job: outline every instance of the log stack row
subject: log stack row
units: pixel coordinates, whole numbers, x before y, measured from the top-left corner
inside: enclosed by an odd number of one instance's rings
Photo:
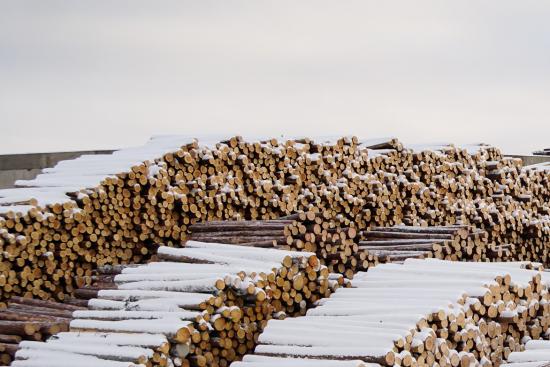
[[[8,303],[8,307],[0,311],[0,363],[4,365],[10,363],[14,356],[19,344],[22,340],[42,341],[59,332],[68,330],[71,317],[73,311],[81,309],[80,307],[48,301],[39,300],[16,297],[12,297]]]
[[[502,245],[488,244],[488,236],[486,232],[466,225],[432,226],[410,226],[400,225],[391,227],[373,227],[360,233],[358,244],[359,253],[366,251],[371,259],[370,266],[379,263],[403,261],[408,258],[432,258],[457,261],[505,261],[510,259],[511,245]]]
[[[312,210],[274,220],[236,221],[214,221],[197,223],[189,227],[191,239],[216,243],[229,243],[241,245],[302,251],[303,250],[315,252],[323,264],[327,265],[330,271],[340,273],[351,279],[356,271],[365,271],[371,266],[381,263],[402,261],[408,258],[434,258],[458,261],[506,261],[512,259],[513,246],[509,244],[496,245],[488,242],[488,232],[466,225],[430,226],[411,226],[401,225],[390,227],[373,227],[367,230],[360,231],[358,236],[355,227],[342,227],[332,220],[323,217],[323,214]]]
[[[355,255],[358,251],[358,247],[354,239],[357,233],[355,227],[344,227],[331,218],[327,218],[313,207],[311,210],[272,220],[236,221],[210,221],[193,224],[189,227],[191,239],[216,243],[225,243],[238,244],[242,246],[271,247],[288,250],[314,252],[323,264],[327,266],[330,272],[343,274],[348,278],[352,278],[359,265]]]
[[[339,288],[329,299],[320,301],[319,306],[308,311],[306,316],[282,321],[270,320],[260,338],[254,355],[284,358],[304,358],[328,360],[356,360],[390,366],[497,366],[504,360],[523,350],[526,341],[541,339],[550,325],[549,292],[550,281],[546,272],[526,269],[533,264],[515,262],[507,263],[481,263],[453,262],[434,259],[406,259],[403,264],[382,264],[364,273],[360,273],[352,280],[353,288]],[[263,365],[248,363],[250,367]]]
[[[100,268],[95,280],[95,288],[84,288],[88,292],[80,292],[80,296],[97,295],[86,302],[87,310],[73,311],[70,332],[61,333],[43,343],[27,341],[21,343],[13,366],[45,366],[52,361],[43,361],[44,352],[56,360],[67,360],[94,366],[140,365],[153,366],[227,366],[253,349],[260,333],[270,318],[283,319],[287,316],[303,315],[309,306],[328,296],[343,283],[343,277],[330,274],[313,253],[188,241],[185,248],[160,247],[157,256],[161,261],[138,266],[107,266]]]
[[[119,151],[109,155],[84,156],[75,160],[62,162],[32,180],[16,182],[19,188],[0,190],[0,303],[13,295],[63,299],[84,284],[95,268],[106,264],[139,263],[154,255],[157,244],[178,245],[187,238],[189,227],[195,223],[216,220],[261,220],[275,219],[314,208],[338,226],[363,230],[373,226],[470,224],[487,232],[489,243],[515,244],[514,258],[547,262],[550,237],[550,167],[523,168],[520,161],[502,157],[498,149],[486,146],[455,147],[451,146],[404,146],[395,139],[374,142],[362,141],[354,137],[323,141],[309,139],[246,141],[239,137],[212,142],[198,141],[180,137],[160,137],[152,140],[144,147]],[[331,245],[329,249],[316,249],[323,259],[345,257],[331,269],[350,273],[347,263],[356,261],[346,253],[347,246],[337,249]]]

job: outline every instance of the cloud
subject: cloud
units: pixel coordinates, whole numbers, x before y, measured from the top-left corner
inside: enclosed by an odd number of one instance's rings
[[[46,4],[38,0],[0,2],[0,125],[3,137],[0,153],[122,147],[141,144],[151,135],[166,133],[229,133],[275,135],[305,135],[355,134],[370,137],[395,135],[408,142],[451,141],[460,143],[484,141],[499,145],[507,152],[528,152],[549,145],[550,49],[550,4],[538,1],[515,2],[511,1],[404,1],[278,1],[199,1],[96,1],[92,2],[50,1]]]

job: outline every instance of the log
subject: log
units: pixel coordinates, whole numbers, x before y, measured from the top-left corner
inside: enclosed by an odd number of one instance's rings
[[[13,344],[17,344],[22,340],[20,336],[14,335],[12,335],[0,334],[0,342],[4,343]]]

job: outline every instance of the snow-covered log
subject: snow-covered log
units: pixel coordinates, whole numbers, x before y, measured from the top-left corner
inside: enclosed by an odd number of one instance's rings
[[[0,287],[0,304],[15,295],[33,294],[38,298],[63,300],[88,282],[94,269],[100,266],[143,262],[151,258],[159,245],[178,246],[189,237],[202,242],[238,243],[243,247],[282,248],[312,252],[333,272],[343,273],[348,277],[381,261],[401,261],[410,256],[424,256],[423,245],[435,257],[463,259],[483,259],[510,258],[542,261],[550,236],[548,205],[550,194],[548,188],[549,170],[547,166],[522,167],[521,160],[503,157],[497,148],[480,144],[460,147],[444,144],[405,147],[396,138],[365,140],[353,137],[284,140],[235,137],[197,139],[187,136],[160,136],[152,139],[142,147],[128,148],[110,154],[88,155],[58,163],[31,180],[19,180],[16,188],[0,190],[0,278],[7,286]],[[472,233],[457,243],[451,238],[433,236],[446,233],[424,233],[432,239],[451,243],[422,243],[421,247],[385,248],[358,250],[357,234],[369,228],[378,234],[367,234],[364,240],[387,238],[387,227],[403,224],[413,227],[467,225],[478,227],[487,236]],[[419,239],[401,230],[395,239]],[[248,218],[250,223],[227,224],[222,221],[244,222]],[[299,212],[312,213],[300,218]]]
[[[463,366],[473,365],[492,366],[508,358],[508,362],[529,362],[537,358],[545,359],[548,341],[536,341],[550,325],[550,296],[548,289],[550,278],[544,271],[526,269],[530,265],[522,262],[508,263],[474,263],[433,260],[406,259],[403,264],[381,264],[366,273],[358,273],[352,281],[352,288],[339,288],[332,296],[317,303],[318,307],[309,310],[305,317],[270,321],[258,340],[259,344],[255,351],[256,355],[283,358],[308,358],[324,360],[358,360],[391,366],[395,364],[402,366],[438,365]],[[257,366],[250,361],[250,367]],[[518,352],[525,347],[526,352]]]
[[[20,345],[20,351],[14,354],[19,363],[43,363],[35,359],[42,351],[89,356],[109,361],[162,366],[173,364],[187,366],[222,365],[239,359],[254,347],[259,334],[269,319],[303,314],[320,299],[327,296],[343,282],[341,275],[330,275],[326,267],[321,265],[314,254],[213,243],[213,244],[191,241],[185,249],[160,247],[159,253],[170,254],[170,261],[149,263],[141,266],[113,267],[100,271],[93,284],[85,289],[94,290],[98,297],[86,300],[87,310],[74,306],[66,306],[74,311],[58,310],[69,313],[71,332],[63,332],[49,339],[47,343],[25,342]],[[210,264],[200,263],[207,258]],[[77,292],[85,297],[87,292]]]

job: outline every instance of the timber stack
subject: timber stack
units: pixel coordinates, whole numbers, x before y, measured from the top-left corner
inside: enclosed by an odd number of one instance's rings
[[[371,266],[379,263],[403,261],[408,258],[432,258],[457,261],[506,261],[511,259],[512,246],[504,244],[498,245],[488,243],[488,236],[486,231],[477,229],[471,226],[463,225],[435,226],[410,226],[401,225],[390,227],[374,227],[360,232],[358,243],[359,254],[364,251],[368,253]]]
[[[96,295],[85,302],[88,309],[73,311],[69,332],[59,333],[45,343],[26,341],[20,343],[20,349],[15,356],[14,366],[40,366],[44,355],[50,355],[55,361],[70,360],[96,366],[136,365],[167,366],[226,366],[254,349],[260,333],[271,318],[283,319],[287,316],[303,315],[309,307],[330,294],[343,283],[343,277],[330,274],[313,253],[189,241],[184,248],[159,247],[157,256],[161,260],[143,265],[119,266],[103,266],[94,279],[96,288],[78,293],[84,298]]]
[[[191,239],[205,242],[237,244],[243,246],[268,247],[297,251],[304,251],[316,253],[322,264],[328,266],[329,272],[342,274],[351,279],[358,268],[358,264],[353,254],[358,251],[358,247],[354,240],[358,231],[353,227],[343,227],[323,214],[312,209],[307,211],[272,220],[210,221],[193,224],[189,227]]]
[[[260,338],[254,354],[259,357],[292,358],[305,358],[309,360],[356,360],[388,366],[497,366],[504,360],[515,360],[516,353],[528,348],[529,343],[544,338],[550,324],[548,287],[550,282],[546,272],[526,268],[539,268],[538,264],[522,263],[481,263],[453,262],[434,259],[406,259],[403,264],[382,264],[364,273],[358,273],[352,282],[352,288],[339,288],[330,298],[319,302],[319,306],[308,311],[305,317],[283,320],[270,320]],[[261,358],[255,364],[253,360],[243,366],[250,367],[263,366]]]
[[[241,246],[250,246],[315,252],[322,263],[328,267],[329,271],[343,274],[350,280],[357,271],[365,271],[371,266],[388,262],[399,262],[409,258],[434,258],[458,261],[506,261],[511,259],[514,248],[511,244],[496,244],[488,243],[488,232],[466,225],[430,226],[411,226],[401,225],[390,227],[373,227],[358,233],[354,227],[343,227],[311,210],[274,220],[238,221],[214,221],[197,223],[189,227],[191,239],[205,242],[237,244]]]
[[[331,223],[328,229],[342,227],[359,231],[374,227],[389,227],[397,225],[433,226],[470,225],[487,232],[489,243],[514,245],[513,259],[548,262],[548,244],[550,240],[550,166],[522,167],[520,160],[502,157],[498,149],[483,144],[461,148],[450,145],[405,147],[395,139],[376,141],[362,141],[355,137],[346,137],[329,141],[307,139],[246,141],[239,137],[210,142],[174,136],[154,138],[143,147],[126,149],[106,155],[83,156],[74,160],[61,162],[31,180],[17,181],[17,188],[0,190],[0,304],[12,296],[63,300],[85,285],[95,269],[107,264],[143,263],[155,255],[158,244],[177,247],[188,238],[190,226],[200,222],[219,220],[271,220],[302,212],[316,211]],[[357,259],[349,254],[349,244],[328,245],[314,250],[331,269],[349,276]]]
[[[0,362],[2,365],[9,364],[13,359],[19,343],[23,340],[42,341],[60,332],[68,330],[73,311],[82,309],[84,308],[55,302],[17,297],[13,297],[9,300],[7,308],[0,310]]]

